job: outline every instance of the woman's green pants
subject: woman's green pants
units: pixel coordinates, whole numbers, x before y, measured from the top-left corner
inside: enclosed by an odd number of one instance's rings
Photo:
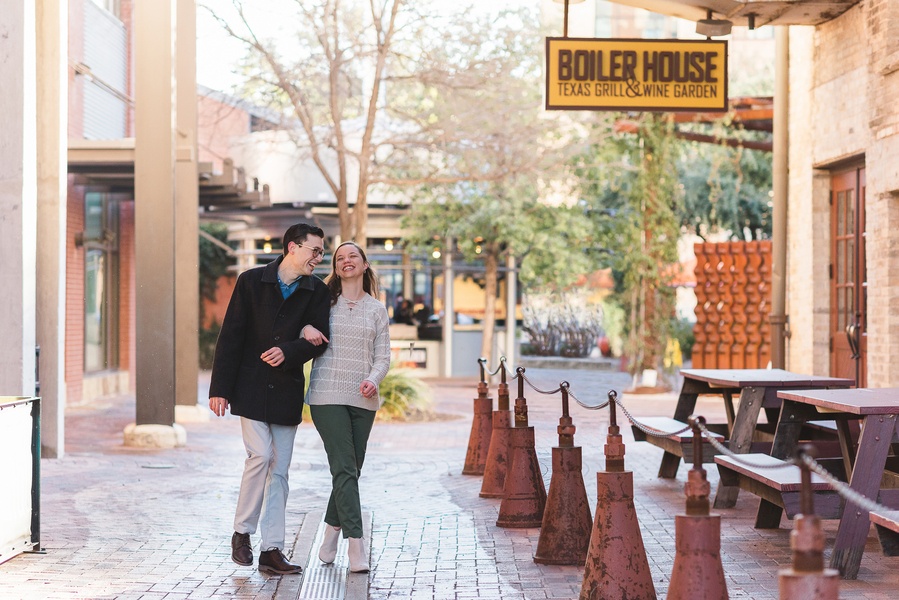
[[[363,538],[363,526],[358,482],[365,455],[368,440],[375,417],[375,411],[344,405],[310,405],[312,420],[323,441],[329,464],[332,477],[332,489],[324,519],[327,524],[341,527],[345,538]]]

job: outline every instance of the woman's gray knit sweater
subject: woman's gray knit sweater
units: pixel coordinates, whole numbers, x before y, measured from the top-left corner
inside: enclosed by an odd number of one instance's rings
[[[367,293],[354,306],[341,295],[330,311],[330,335],[328,348],[322,355],[314,360],[306,402],[311,405],[342,404],[376,411],[382,404],[379,396],[369,399],[362,396],[359,388],[364,379],[372,382],[377,387],[386,375],[390,364],[389,320],[385,306]]]

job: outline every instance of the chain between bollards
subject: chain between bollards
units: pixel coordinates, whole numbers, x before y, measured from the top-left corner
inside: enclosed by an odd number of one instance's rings
[[[795,466],[801,466],[800,461],[808,466],[809,471],[821,477],[841,496],[846,500],[870,512],[893,510],[866,497],[858,492],[829,472],[812,458],[804,456],[800,459],[790,459],[778,464],[760,464],[747,460],[741,455],[733,452],[716,439],[706,427],[704,419],[696,423],[701,433],[699,439],[703,438],[719,453],[729,457],[742,464],[757,469],[777,469]],[[617,393],[613,390],[609,392],[609,400],[597,406],[587,405],[579,399],[567,385],[567,397],[574,398],[582,407],[593,410],[602,409],[609,405],[611,415],[614,419],[614,405],[617,404],[633,426],[648,435],[656,437],[665,437],[681,434],[693,428],[690,424],[676,431],[664,431],[645,425],[631,415],[624,405],[617,397]],[[540,394],[553,394],[562,390],[561,386],[554,390],[541,390],[525,377],[523,367],[517,367],[515,376],[518,380],[518,394],[521,399],[524,395],[524,382]],[[516,399],[515,420],[517,427],[522,421],[527,427],[527,407],[520,410]],[[619,458],[616,454],[610,469],[607,456],[607,470],[613,470]],[[695,453],[701,451],[700,443],[694,446],[694,464],[696,464]],[[505,379],[505,368],[501,371]],[[623,471],[623,451],[621,461]],[[616,422],[615,429],[619,429]]]
[[[507,360],[505,356],[500,356],[500,365],[495,369],[492,372],[487,365],[487,360],[484,358],[480,358],[478,362],[483,361],[482,369],[486,369],[486,375],[491,378],[502,371],[503,375],[503,381],[505,381],[505,364],[506,360]]]

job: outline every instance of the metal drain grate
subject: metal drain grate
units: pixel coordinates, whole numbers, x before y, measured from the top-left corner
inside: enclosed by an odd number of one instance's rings
[[[303,581],[298,600],[345,600],[345,595],[348,569],[347,548],[347,542],[341,534],[339,538],[337,556],[334,563],[327,565],[319,561],[317,551],[320,546],[326,524],[321,522],[318,528],[312,548],[307,567],[304,571]]]

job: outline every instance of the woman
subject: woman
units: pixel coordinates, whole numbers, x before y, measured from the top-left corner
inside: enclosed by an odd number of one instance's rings
[[[389,320],[385,306],[377,300],[378,282],[362,248],[354,242],[345,242],[335,250],[332,260],[332,272],[326,280],[331,295],[330,340],[325,340],[320,332],[310,326],[303,332],[306,339],[313,343],[329,341],[328,350],[314,361],[306,401],[309,405],[313,422],[323,441],[332,475],[332,489],[324,519],[326,526],[319,557],[323,563],[330,564],[335,560],[340,531],[347,538],[350,572],[365,572],[370,569],[367,548],[363,541],[363,526],[358,481],[375,415],[381,404],[378,389],[390,366]]]

